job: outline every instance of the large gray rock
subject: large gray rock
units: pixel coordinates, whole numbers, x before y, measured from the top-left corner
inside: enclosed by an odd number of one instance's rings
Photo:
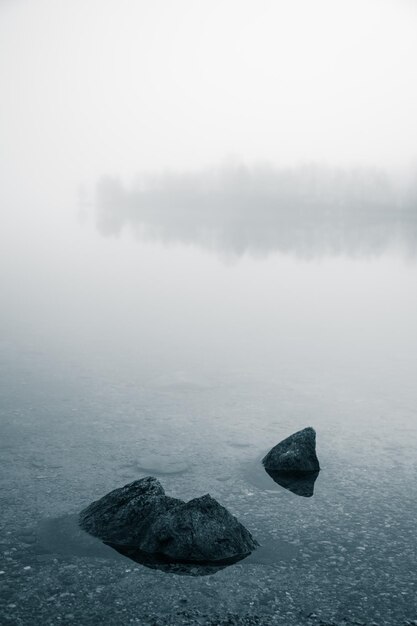
[[[228,511],[208,494],[171,509],[158,517],[145,534],[141,542],[141,549],[150,553],[162,553],[174,560],[198,561],[202,562],[211,561],[226,560],[241,554],[250,553],[257,545],[248,531]]]
[[[262,463],[267,470],[272,470],[276,472],[286,472],[295,473],[318,472],[320,469],[319,462],[316,455],[316,435],[315,431],[312,427],[308,427],[291,435],[273,447],[267,455],[263,458]]]
[[[246,528],[219,503],[208,495],[187,502],[166,496],[161,484],[156,478],[148,477],[129,484],[111,492],[82,511],[79,518],[80,525],[84,530],[110,544],[122,546],[134,546],[143,553],[163,556],[172,561],[199,562],[210,562],[234,560],[238,557],[248,554],[257,547],[257,543]]]
[[[131,545],[139,545],[145,532],[160,514],[165,513],[171,508],[183,503],[182,501],[174,498],[167,497],[162,486],[156,478],[146,477],[114,490],[110,492],[100,499],[95,501],[80,513],[79,520],[80,525],[84,530],[108,543]]]

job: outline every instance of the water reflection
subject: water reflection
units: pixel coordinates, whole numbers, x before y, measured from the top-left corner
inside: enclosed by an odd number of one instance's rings
[[[204,576],[213,574],[246,558],[249,554],[240,555],[226,560],[214,562],[201,562],[173,561],[162,555],[154,555],[144,552],[133,546],[105,543],[121,554],[146,567],[159,570],[168,573],[189,576]]]
[[[232,558],[213,562],[191,562],[173,561],[162,555],[149,554],[140,550],[135,546],[115,544],[103,541],[89,534],[80,528],[78,522],[78,514],[69,514],[56,518],[49,518],[42,520],[33,532],[36,544],[34,550],[36,554],[51,553],[60,555],[99,558],[110,560],[126,557],[146,567],[168,573],[189,576],[204,576],[213,574],[248,557],[250,553],[238,555]]]
[[[319,472],[296,473],[290,472],[284,472],[276,471],[264,468],[267,474],[279,485],[297,495],[305,497],[312,497],[314,494],[314,486],[319,473]]]
[[[401,246],[408,254],[415,254],[417,241],[417,185],[399,190],[383,172],[372,170],[338,170],[313,166],[288,169],[276,169],[267,166],[250,168],[239,166],[201,172],[140,177],[131,189],[126,189],[118,179],[104,178],[96,185],[97,227],[103,236],[118,236],[124,227],[131,227],[140,239],[149,239],[168,243],[195,244],[207,249],[238,255],[245,254],[264,255],[274,251],[290,252],[303,257],[310,257],[328,254],[348,254],[354,256],[380,255],[388,249]]]

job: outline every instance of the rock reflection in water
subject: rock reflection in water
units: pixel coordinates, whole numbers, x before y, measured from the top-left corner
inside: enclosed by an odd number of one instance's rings
[[[297,495],[307,497],[312,497],[314,494],[314,488],[315,482],[318,476],[319,472],[307,472],[303,473],[295,472],[286,472],[276,471],[265,468],[265,470],[270,477],[279,485]]]
[[[162,555],[153,555],[142,551],[134,546],[105,543],[109,546],[124,556],[146,567],[177,575],[194,576],[204,576],[213,574],[246,558],[250,554],[239,555],[233,558],[220,561],[207,562],[187,561],[172,561]]]

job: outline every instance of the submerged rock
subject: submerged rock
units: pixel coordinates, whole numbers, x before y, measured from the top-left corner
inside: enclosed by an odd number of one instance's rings
[[[233,560],[248,554],[257,547],[257,543],[246,528],[220,504],[208,495],[187,502],[166,496],[162,485],[154,477],[147,477],[115,490],[94,502],[80,513],[79,522],[83,529],[113,546],[132,546],[142,553],[162,556],[173,562],[190,562],[203,563]]]
[[[316,435],[315,431],[312,427],[308,427],[291,435],[273,447],[267,455],[262,460],[265,469],[277,472],[303,473],[312,472],[318,472],[320,468],[316,453]]]

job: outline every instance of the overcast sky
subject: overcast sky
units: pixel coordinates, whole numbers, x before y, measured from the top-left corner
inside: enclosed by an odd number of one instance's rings
[[[6,184],[14,194],[18,186],[40,194],[46,187],[94,180],[104,173],[129,177],[142,170],[188,169],[234,159],[249,162],[267,161],[280,165],[311,161],[396,167],[409,166],[417,157],[417,3],[412,0],[194,0],[1,0],[0,5],[0,168]]]

